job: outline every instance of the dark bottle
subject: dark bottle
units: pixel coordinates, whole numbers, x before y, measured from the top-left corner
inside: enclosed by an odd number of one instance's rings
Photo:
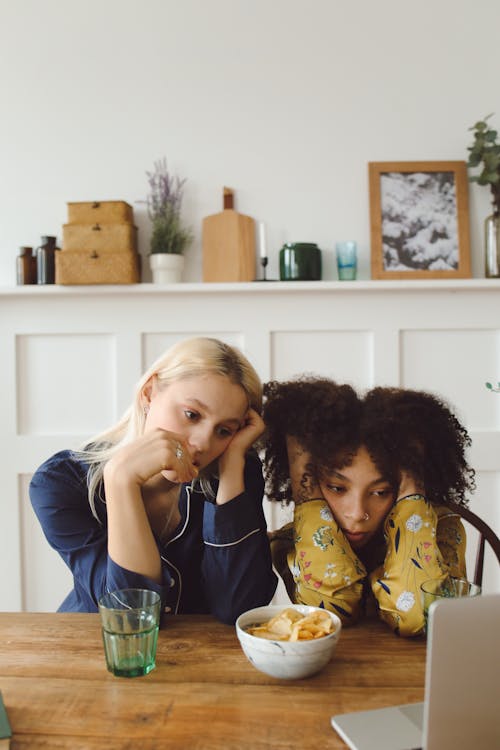
[[[37,284],[55,284],[55,251],[57,250],[56,243],[56,237],[52,236],[41,236],[41,244],[37,249]]]
[[[21,246],[19,250],[19,254],[16,259],[16,281],[17,285],[35,284],[37,279],[36,266],[36,259],[33,255],[33,248],[28,246]]]

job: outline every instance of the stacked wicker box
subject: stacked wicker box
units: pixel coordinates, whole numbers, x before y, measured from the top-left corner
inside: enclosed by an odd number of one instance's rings
[[[80,284],[118,284],[137,283],[140,278],[140,262],[137,250],[137,229],[134,225],[132,207],[124,201],[97,201],[93,202],[68,202],[68,223],[63,225],[63,234],[62,249],[56,253],[56,283],[65,285]]]

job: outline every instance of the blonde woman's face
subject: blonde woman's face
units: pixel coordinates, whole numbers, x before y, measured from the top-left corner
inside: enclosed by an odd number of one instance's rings
[[[152,379],[149,408],[145,424],[145,432],[158,428],[173,432],[183,437],[188,447],[193,463],[201,470],[221,455],[236,433],[243,425],[248,409],[248,398],[243,388],[239,385],[232,383],[227,376],[211,373],[205,375],[187,378],[176,381],[160,389],[157,379]]]

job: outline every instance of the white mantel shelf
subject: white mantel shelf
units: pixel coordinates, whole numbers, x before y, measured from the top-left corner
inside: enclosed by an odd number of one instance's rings
[[[5,286],[0,288],[0,297],[17,296],[81,296],[132,295],[199,294],[231,294],[235,293],[247,295],[273,293],[286,294],[313,291],[318,293],[341,292],[372,292],[376,293],[392,291],[418,292],[500,291],[500,279],[490,279],[479,278],[454,280],[444,279],[422,280],[384,280],[285,282],[276,281],[229,283],[185,283],[162,285],[147,283],[124,285],[97,285],[75,286],[47,285]]]

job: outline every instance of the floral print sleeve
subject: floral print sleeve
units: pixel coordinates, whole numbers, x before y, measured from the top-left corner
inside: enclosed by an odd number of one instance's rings
[[[370,574],[371,587],[378,604],[380,617],[402,636],[410,636],[421,633],[424,622],[420,593],[420,584],[429,579],[442,579],[448,574],[465,576],[465,533],[459,518],[429,504],[423,495],[416,494],[399,499],[385,520],[384,527],[387,549],[384,564]]]
[[[315,499],[296,506],[294,518],[294,547],[288,552],[288,562],[295,584],[294,602],[323,607],[338,614],[344,624],[355,622],[359,614],[361,598],[363,589],[362,579],[366,577],[366,569],[353,551],[334,519],[328,504],[323,499]]]

